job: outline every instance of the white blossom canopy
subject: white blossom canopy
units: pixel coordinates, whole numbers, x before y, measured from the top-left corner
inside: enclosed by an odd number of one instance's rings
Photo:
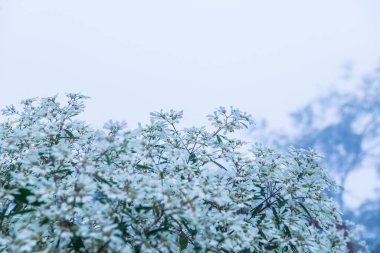
[[[177,128],[183,112],[152,112],[150,124],[129,130],[124,123],[109,121],[102,130],[95,130],[73,117],[83,112],[86,97],[79,94],[68,94],[66,102],[61,106],[56,97],[23,100],[20,111],[13,105],[2,110],[7,119],[0,124],[0,251],[9,252],[227,252],[245,253],[262,252],[351,252],[353,246],[361,245],[353,225],[342,221],[335,202],[327,194],[335,185],[319,162],[320,157],[313,151],[290,149],[289,153],[283,154],[257,144],[248,151],[244,142],[231,136],[230,132],[247,127],[253,123],[251,116],[234,108],[219,108],[208,118],[215,130],[208,132],[205,127]]]

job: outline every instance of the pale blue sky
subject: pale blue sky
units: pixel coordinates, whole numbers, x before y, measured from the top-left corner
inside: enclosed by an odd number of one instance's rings
[[[78,91],[91,96],[85,118],[96,125],[108,119],[124,119],[133,125],[137,122],[146,120],[150,111],[162,108],[184,109],[188,122],[202,122],[205,115],[218,105],[234,105],[259,117],[266,117],[274,126],[281,126],[287,117],[287,113],[308,101],[341,75],[341,66],[348,61],[354,62],[357,69],[365,71],[375,67],[380,55],[380,15],[380,1],[375,0],[293,1],[195,1],[164,1],[28,0],[0,0],[0,107],[30,96],[46,96],[58,93]]]
[[[369,71],[376,66],[380,57],[380,0],[256,1],[194,0],[190,1],[62,0],[0,0],[0,108],[28,97],[47,96],[67,92],[81,92],[92,97],[83,118],[98,126],[108,119],[126,120],[133,127],[138,121],[146,122],[150,111],[169,108],[185,110],[185,124],[205,124],[205,115],[220,105],[233,105],[251,113],[255,117],[268,119],[270,125],[275,127],[288,126],[288,114],[325,90],[342,75],[341,68],[346,62],[353,62],[355,71],[359,74]]]

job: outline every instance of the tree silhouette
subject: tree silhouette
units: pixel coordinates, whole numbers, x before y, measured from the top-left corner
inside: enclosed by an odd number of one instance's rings
[[[323,153],[325,157],[325,162],[333,175],[338,179],[338,183],[343,187],[346,183],[347,179],[351,172],[362,169],[369,164],[380,170],[380,68],[375,70],[369,75],[362,78],[354,91],[350,91],[334,90],[326,95],[322,96],[296,112],[292,114],[295,127],[300,131],[293,137],[285,137],[284,143],[304,147],[312,147]],[[336,195],[337,200],[343,210],[350,213],[350,218],[361,224],[365,227],[364,235],[373,252],[380,252],[380,244],[375,236],[380,234],[380,199],[368,201],[361,205],[360,211],[355,213],[348,209],[343,200],[344,191],[339,191]]]

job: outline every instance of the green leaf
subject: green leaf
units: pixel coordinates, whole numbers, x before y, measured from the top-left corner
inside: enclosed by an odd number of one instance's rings
[[[3,207],[3,208],[0,214],[0,229],[1,227],[1,226],[6,215],[5,214],[7,210],[7,208]]]
[[[181,218],[181,222],[189,233],[193,236],[195,236],[197,234],[197,230],[195,229],[191,229],[189,226],[188,222],[185,218]]]
[[[304,175],[304,172],[301,172],[297,177],[298,182]]]
[[[179,236],[179,247],[180,251],[182,251],[186,249],[188,245],[188,240],[186,235],[182,232],[181,232]]]
[[[253,209],[251,216],[251,218],[255,216],[259,213],[263,206],[263,203],[259,204],[256,208]]]
[[[276,243],[272,244],[269,244],[264,247],[269,250],[274,250],[278,248],[280,246]]]
[[[49,218],[45,217],[40,221],[40,225],[44,225],[49,223],[50,219],[49,221]]]
[[[29,204],[33,206],[39,206],[43,204],[45,202],[35,201],[31,203],[27,200],[28,195],[29,196],[33,196],[34,195],[29,189],[25,188],[19,188],[17,193],[12,194],[15,200],[20,203],[25,204]]]
[[[141,253],[141,247],[143,246],[139,245],[135,245],[134,248],[134,253]]]
[[[218,135],[216,135],[216,136],[218,143],[221,143],[222,141],[221,137]]]
[[[249,128],[248,127],[245,123],[241,122],[239,123],[242,124],[245,128]]]
[[[137,164],[136,167],[142,169],[146,169],[153,170],[153,168],[146,165],[141,164]]]
[[[267,239],[267,238],[263,231],[262,230],[261,228],[259,231],[259,233],[266,241]]]
[[[107,163],[109,166],[112,162],[109,156],[107,154],[105,155]]]
[[[99,181],[100,182],[104,183],[110,186],[112,186],[111,182],[110,182],[104,178],[102,177],[97,173],[94,174],[95,179]]]
[[[65,176],[72,174],[72,170],[70,169],[56,169],[58,170],[54,170],[50,172],[51,175],[55,174],[59,174],[61,173],[65,174]]]
[[[300,202],[298,202],[302,208],[307,214],[309,217],[313,217],[311,215],[304,205]]]
[[[75,138],[75,136],[71,133],[73,132],[68,131],[70,130],[65,129],[64,130],[69,137],[71,138]]]
[[[23,214],[33,212],[37,210],[35,209],[25,209],[21,211],[16,212],[18,213],[14,213],[11,215],[17,215],[15,214],[19,215],[17,214]]]
[[[258,200],[263,199],[263,196],[261,195],[255,195],[250,199],[254,200]]]
[[[265,218],[266,216],[265,212],[263,215],[262,214],[257,223],[257,225],[260,225]]]
[[[161,231],[165,231],[169,230],[165,227],[159,227],[161,228],[154,229],[148,232],[147,232],[146,236],[150,236],[156,234]]]
[[[290,243],[289,243],[291,248],[294,253],[298,253],[299,252],[294,244]]]
[[[70,245],[74,250],[74,252],[83,252],[85,248],[84,243],[81,237],[73,235],[75,236],[72,238],[71,239]]]
[[[139,212],[143,210],[145,211],[149,211],[155,208],[152,206],[146,206],[138,205],[140,206],[136,206],[135,208],[137,212]]]
[[[12,194],[15,200],[22,203],[26,204],[30,204],[29,203],[27,199],[28,196],[33,196],[33,194],[29,189],[25,188],[19,188],[17,193]]]
[[[284,204],[287,204],[287,199],[286,201],[283,197],[279,196],[278,201],[278,205],[280,208],[286,205]],[[284,210],[286,210],[285,208]]]
[[[289,237],[290,239],[292,237],[290,231],[289,227],[286,225],[284,225],[284,229],[285,235]]]
[[[192,162],[192,163],[196,163],[197,161],[197,159],[194,153],[192,152],[190,155],[188,160]]]
[[[272,208],[272,211],[274,215],[276,223],[276,227],[279,228],[280,220],[278,216],[277,212],[275,208]]]
[[[218,166],[219,167],[227,171],[227,169],[222,165],[214,160],[211,160],[211,162],[212,162]]]
[[[79,138],[74,136],[72,133],[73,132],[68,131],[70,130],[64,129],[65,133],[69,136],[67,137],[60,137],[62,138],[75,139],[79,139]]]
[[[200,243],[196,242],[194,242],[193,246],[194,252],[198,253],[201,252],[202,252],[202,245],[201,247]]]

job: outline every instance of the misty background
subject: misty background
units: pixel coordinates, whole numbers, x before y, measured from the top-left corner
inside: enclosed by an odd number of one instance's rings
[[[336,196],[348,217],[363,225],[363,232],[375,253],[380,249],[377,237],[380,233],[379,162],[376,158],[380,139],[378,117],[380,106],[379,86],[380,32],[380,1],[372,0],[300,1],[228,1],[222,0],[194,1],[50,0],[0,0],[0,108],[25,98],[50,96],[67,92],[80,92],[91,97],[81,118],[100,128],[106,120],[126,120],[130,127],[149,121],[149,112],[164,109],[185,110],[184,125],[207,125],[206,115],[219,105],[237,107],[252,114],[258,125],[243,135],[249,141],[263,141],[280,146],[315,147],[325,155],[325,162],[335,179],[345,187],[345,191]]]

